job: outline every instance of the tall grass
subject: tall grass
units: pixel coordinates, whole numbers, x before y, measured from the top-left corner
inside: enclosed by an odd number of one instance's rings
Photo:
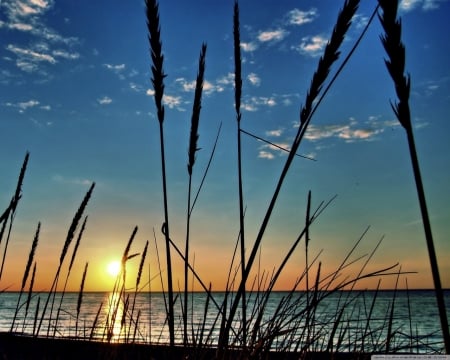
[[[234,4],[233,24],[234,52],[234,57],[235,71],[234,75],[235,85],[235,106],[237,125],[237,153],[238,177],[239,211],[239,224],[240,246],[240,256],[241,278],[242,286],[245,290],[246,285],[246,277],[245,270],[246,266],[245,253],[245,231],[244,206],[243,189],[242,166],[241,126],[241,120],[242,116],[241,111],[242,81],[242,67],[240,33],[240,29],[239,8],[238,1],[236,0]],[[242,309],[241,307],[243,326],[243,343],[245,347],[247,340],[247,327],[246,323],[247,319],[246,302],[246,298],[245,291],[243,291],[242,296]]]
[[[450,337],[448,320],[447,316],[435,249],[424,189],[414,137],[409,104],[410,84],[411,86],[410,76],[405,74],[405,63],[406,51],[401,39],[402,26],[401,25],[401,20],[397,18],[398,2],[387,0],[379,0],[379,4],[382,10],[382,12],[379,18],[385,33],[381,38],[382,43],[387,54],[388,58],[385,62],[387,69],[394,83],[396,92],[399,101],[391,105],[393,110],[398,120],[406,132],[413,171],[425,235],[436,296],[444,342],[447,354],[450,354]]]
[[[196,154],[199,149],[198,146],[198,140],[199,136],[198,131],[201,107],[201,100],[203,88],[205,65],[206,50],[207,48],[206,44],[203,44],[200,53],[193,106],[191,120],[191,124],[188,157],[188,176],[189,174],[188,187],[187,216],[186,225],[186,235],[184,261],[184,312],[183,316],[184,342],[186,346],[188,342],[187,320],[188,316],[188,287],[189,265],[189,248],[190,232],[191,208],[192,174],[196,158]]]
[[[3,270],[6,257],[12,229],[14,221],[16,215],[17,207],[22,195],[22,187],[24,179],[29,158],[29,152],[27,152],[25,156],[23,164],[21,168],[15,192],[11,200],[9,205],[0,218],[1,229],[0,230],[0,245],[1,245],[7,225],[9,218],[9,224],[4,245],[4,249],[2,259],[0,270],[0,281],[3,274]]]
[[[36,333],[38,335],[42,326],[49,303],[51,298],[53,298],[51,306],[50,314],[48,320],[47,336],[49,335],[51,324],[53,307],[59,278],[63,263],[67,254],[68,249],[75,235],[76,230],[86,207],[94,189],[96,183],[92,183],[77,211],[73,218],[70,226],[60,255],[58,267],[56,272],[45,303],[44,306]]]
[[[161,166],[162,174],[163,198],[164,210],[164,223],[162,227],[165,238],[166,250],[167,272],[168,300],[168,319],[170,338],[170,345],[174,346],[175,341],[174,332],[174,304],[173,293],[172,270],[172,263],[170,247],[170,237],[169,226],[166,171],[164,136],[164,130],[163,126],[164,120],[164,108],[163,104],[164,88],[164,79],[166,76],[163,69],[163,65],[164,57],[162,51],[162,43],[160,37],[159,6],[157,0],[145,0],[148,31],[152,63],[152,83],[154,90],[155,105],[157,110],[157,116],[159,125],[160,143]]]
[[[17,302],[16,308],[11,326],[10,332],[12,330],[13,332],[16,319],[20,306],[21,297],[22,297],[25,286],[28,279],[30,269],[34,259],[34,257],[38,243],[39,239],[40,227],[41,225],[39,221],[36,231],[32,244],[29,255],[22,281],[19,296]],[[34,268],[33,273],[32,281],[34,281],[34,276],[35,270]]]
[[[324,50],[324,55],[320,58],[316,72],[314,74],[306,99],[305,103],[300,112],[300,125],[297,134],[291,147],[291,151],[288,155],[287,159],[280,175],[270,203],[266,212],[245,267],[238,291],[231,307],[227,323],[226,322],[224,343],[219,346],[227,346],[226,336],[229,332],[237,310],[238,304],[245,293],[245,285],[260,246],[280,191],[290,167],[311,119],[313,103],[319,94],[332,66],[339,56],[339,48],[343,41],[352,19],[359,5],[359,1],[355,0],[345,1],[343,8],[338,15],[337,22],[333,30],[332,35]],[[235,43],[235,47],[240,44]]]

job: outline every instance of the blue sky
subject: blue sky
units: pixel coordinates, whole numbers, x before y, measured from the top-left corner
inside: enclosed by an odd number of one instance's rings
[[[108,279],[103,277],[107,262],[119,257],[135,225],[140,226],[134,249],[139,252],[147,239],[153,243],[154,228],[160,252],[165,247],[159,230],[163,221],[158,127],[150,79],[150,64],[144,1],[107,1],[1,0],[0,5],[0,151],[1,160],[0,201],[5,209],[13,192],[18,171],[26,151],[32,153],[7,261],[8,275],[0,284],[7,286],[18,283],[38,220],[43,224],[37,257],[39,283],[44,289],[53,270],[72,217],[91,181],[98,183],[88,209],[88,226],[79,255],[79,266],[89,260],[88,288],[107,288]],[[395,100],[395,92],[384,65],[385,56],[379,37],[383,31],[375,18],[361,44],[316,113],[299,151],[316,161],[299,158],[293,164],[262,246],[261,259],[264,268],[271,272],[302,228],[308,190],[312,190],[313,206],[339,195],[312,227],[311,254],[324,250],[321,259],[328,272],[340,262],[367,226],[371,227],[355,257],[369,252],[383,235],[383,243],[372,261],[371,270],[399,262],[403,270],[419,272],[407,278],[410,287],[431,287],[431,278],[405,133],[396,121],[389,102]],[[198,187],[220,124],[222,128],[215,156],[192,218],[191,249],[198,271],[218,289],[222,288],[238,231],[236,124],[234,111],[232,19],[233,1],[167,0],[160,2],[161,33],[165,58],[165,126],[171,231],[174,241],[183,248],[187,194],[187,154],[194,83],[201,44],[207,42],[206,69],[197,158],[194,170],[194,188]],[[243,70],[242,129],[289,149],[298,126],[298,115],[314,71],[343,2],[339,1],[240,1]],[[444,286],[450,287],[450,244],[449,140],[450,50],[448,40],[450,3],[445,0],[408,0],[400,3],[408,72],[412,75],[411,106],[414,129]],[[253,242],[286,157],[284,152],[243,134],[244,195],[248,250]],[[348,52],[376,6],[376,1],[364,0],[342,47],[343,56]],[[303,244],[285,274],[281,288],[289,288],[304,262]],[[156,266],[156,249],[152,246],[151,267]],[[395,279],[388,277],[382,281],[389,288]]]

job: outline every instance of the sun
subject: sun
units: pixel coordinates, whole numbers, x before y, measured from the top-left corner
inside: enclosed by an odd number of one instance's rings
[[[117,277],[119,275],[121,268],[121,264],[119,261],[115,260],[110,262],[109,262],[107,266],[107,273],[113,277]]]

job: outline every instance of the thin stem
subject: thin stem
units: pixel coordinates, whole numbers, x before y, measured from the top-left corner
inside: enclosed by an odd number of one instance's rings
[[[162,45],[160,35],[159,6],[157,0],[146,0],[146,8],[147,22],[152,63],[152,82],[154,89],[154,97],[159,125],[161,163],[162,173],[164,213],[164,217],[163,232],[165,236],[167,271],[168,299],[168,322],[170,342],[170,346],[173,347],[175,342],[174,327],[174,306],[173,293],[172,270],[172,265],[170,249],[170,239],[168,211],[167,188],[165,156],[164,135],[163,127],[164,117],[163,94],[164,96],[164,79],[166,75],[163,70],[163,63],[164,57],[162,53]]]
[[[234,39],[235,80],[235,106],[237,125],[238,178],[239,204],[240,237],[241,269],[242,295],[242,319],[243,337],[242,342],[245,349],[247,339],[247,333],[246,296],[245,292],[246,278],[247,278],[245,270],[245,233],[244,210],[242,171],[242,156],[241,133],[241,109],[240,109],[242,90],[242,80],[241,63],[242,65],[240,46],[240,35],[239,12],[239,8],[238,1],[236,0],[234,6],[234,25],[233,29]]]

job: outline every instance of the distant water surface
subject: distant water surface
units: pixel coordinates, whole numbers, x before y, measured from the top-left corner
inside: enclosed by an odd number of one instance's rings
[[[426,290],[409,291],[381,291],[377,294],[373,291],[345,291],[331,294],[321,293],[318,298],[324,297],[314,311],[308,311],[307,303],[313,301],[313,294],[280,292],[272,293],[265,308],[263,319],[256,334],[260,337],[276,328],[283,334],[276,337],[272,346],[276,349],[291,349],[304,344],[312,338],[311,350],[324,350],[328,346],[346,351],[360,350],[362,346],[367,351],[379,351],[386,347],[386,340],[390,337],[390,347],[399,351],[410,351],[426,353],[444,350],[434,291]],[[42,319],[42,310],[48,297],[48,293],[33,293],[27,309],[27,293],[22,295],[12,331],[37,334],[41,336],[72,337],[114,342],[123,341],[165,343],[169,341],[164,297],[162,293],[128,293],[127,298],[120,299],[109,293],[84,293],[80,304],[78,293],[65,293],[61,303],[61,292],[51,298],[45,315]],[[190,342],[194,338],[213,345],[217,343],[220,321],[218,308],[223,302],[225,294],[217,291],[207,303],[206,293],[192,293],[189,297],[188,332]],[[13,292],[0,293],[0,331],[10,331],[18,303],[19,293]],[[183,343],[182,296],[177,296],[175,306],[176,342]],[[251,329],[256,317],[256,309],[261,308],[262,297],[254,293],[249,297],[247,314]],[[241,335],[239,328],[242,324],[239,313],[234,329],[234,336],[237,342]],[[447,313],[450,307],[450,291],[445,291]],[[392,336],[388,336],[389,329]]]

